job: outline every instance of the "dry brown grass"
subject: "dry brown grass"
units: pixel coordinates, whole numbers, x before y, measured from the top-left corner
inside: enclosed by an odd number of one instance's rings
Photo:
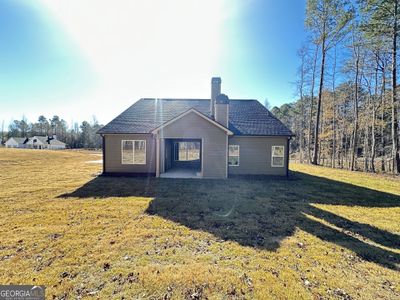
[[[75,299],[79,297],[140,299],[181,298],[237,299],[294,298],[299,299],[326,298],[391,299],[400,298],[400,196],[400,180],[295,164],[291,181],[266,178],[240,178],[225,180],[185,180],[95,177],[101,170],[101,165],[86,162],[99,159],[91,152],[18,150],[0,149],[0,284],[46,284],[48,299]]]

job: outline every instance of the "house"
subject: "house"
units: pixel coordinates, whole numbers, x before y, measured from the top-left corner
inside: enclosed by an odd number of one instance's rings
[[[26,143],[26,148],[37,149],[44,149],[57,150],[64,149],[66,148],[66,144],[60,141],[54,136],[50,137],[51,136],[35,136],[30,138],[29,138],[27,142]]]
[[[57,139],[57,138],[54,134],[52,137],[48,137],[47,144],[47,149],[54,150],[59,150],[66,149],[66,144]]]
[[[97,132],[103,137],[103,173],[107,175],[117,174],[150,175],[161,177],[184,177],[225,178],[231,175],[280,175],[284,176],[288,174],[289,142],[293,135],[291,131],[276,118],[261,104],[256,100],[234,100],[221,93],[221,79],[217,77],[211,79],[211,99],[170,99],[142,98]]]
[[[25,148],[25,144],[28,139],[26,138],[14,137],[10,137],[5,143],[5,147],[10,148]]]

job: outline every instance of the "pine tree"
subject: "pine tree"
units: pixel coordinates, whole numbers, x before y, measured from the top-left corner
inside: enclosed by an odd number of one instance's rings
[[[383,39],[390,48],[391,54],[391,120],[392,157],[392,169],[393,173],[398,174],[400,171],[400,160],[398,135],[397,104],[397,50],[399,30],[400,15],[399,8],[399,0],[360,0],[363,16],[363,31],[373,40],[381,41]]]
[[[319,81],[319,85],[316,116],[314,140],[314,149],[312,161],[313,164],[317,164],[318,160],[319,146],[319,138],[321,110],[322,96],[324,85],[324,79],[326,63],[326,58],[328,50],[341,40],[346,33],[347,26],[353,17],[353,11],[348,1],[344,0],[307,0],[306,21],[306,26],[311,32],[316,44],[320,45],[321,53],[321,59]]]

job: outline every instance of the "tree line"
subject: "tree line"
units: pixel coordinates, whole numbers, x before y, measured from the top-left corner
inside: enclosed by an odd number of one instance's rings
[[[67,144],[68,148],[102,148],[102,139],[96,132],[104,125],[100,125],[94,116],[92,122],[84,121],[80,124],[74,123],[72,127],[68,128],[68,123],[63,119],[56,115],[51,118],[47,118],[41,114],[36,122],[30,122],[24,117],[20,120],[12,120],[6,132],[4,120],[2,123],[1,130],[1,144],[4,144],[7,139],[11,137],[22,137],[45,136],[51,136],[56,135],[57,139]]]
[[[305,28],[308,34],[303,46],[298,50],[300,64],[298,68],[296,86],[297,101],[274,108],[271,111],[296,133],[291,144],[291,150],[299,161],[339,168],[376,172],[400,173],[399,143],[399,108],[397,74],[397,53],[399,29],[399,0],[360,0],[356,1],[336,0],[307,0]]]

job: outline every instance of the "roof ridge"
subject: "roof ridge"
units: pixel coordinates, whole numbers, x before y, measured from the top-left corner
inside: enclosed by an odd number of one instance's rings
[[[141,98],[136,102],[135,103],[139,102],[141,100],[151,101],[156,100],[162,100],[175,101],[173,100],[180,101],[209,101],[212,99],[208,98],[151,98],[145,97],[147,98]],[[260,102],[256,99],[246,98],[248,99],[228,99],[231,101],[255,101]]]
[[[165,101],[209,101],[212,99],[208,98],[209,99],[203,98],[143,98],[140,100],[149,101],[154,101],[158,100]]]
[[[254,101],[259,102],[257,99],[228,99],[231,101]]]

